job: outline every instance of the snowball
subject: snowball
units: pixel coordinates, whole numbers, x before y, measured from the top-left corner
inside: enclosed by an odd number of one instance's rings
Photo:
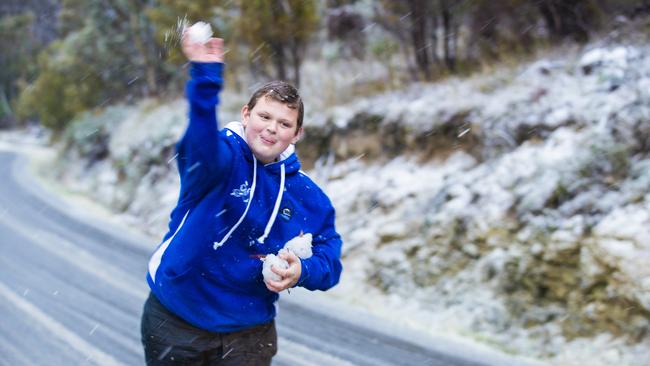
[[[273,254],[268,254],[264,259],[262,273],[265,281],[271,280],[278,281],[282,280],[281,276],[272,271],[271,268],[275,266],[284,269],[288,269],[289,265],[287,261]]]
[[[282,249],[278,253],[290,251],[300,258],[305,259],[312,256],[312,233],[305,234],[301,234],[288,241]],[[273,271],[270,269],[275,266],[284,269],[288,269],[289,265],[287,261],[274,254],[267,254],[264,260],[262,271],[263,276],[265,281],[271,280],[278,281],[283,279]]]
[[[312,236],[311,232],[306,234],[302,234],[291,239],[285,244],[284,249],[291,251],[297,256],[302,259],[308,258],[312,256]]]
[[[188,35],[192,43],[205,43],[213,36],[213,32],[209,23],[203,22],[198,22],[189,27],[188,31]]]

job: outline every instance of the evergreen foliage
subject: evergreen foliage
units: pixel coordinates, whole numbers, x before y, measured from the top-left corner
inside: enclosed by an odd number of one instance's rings
[[[34,20],[34,16],[31,12],[27,12],[16,15],[10,15],[0,18],[0,48],[2,51],[0,54],[0,64],[3,65],[0,69],[0,127],[11,126],[14,121],[14,111],[9,101],[15,100],[19,93],[22,85],[25,85],[33,76],[36,71],[34,64],[28,61],[35,56],[37,43],[38,43],[31,35],[30,31],[33,26]]]
[[[268,77],[266,66],[270,63],[274,70],[272,78],[292,81],[295,85],[300,85],[300,67],[310,38],[317,29],[319,24],[316,0],[289,0],[285,1],[241,0],[239,4],[241,13],[236,23],[236,28],[240,37],[250,45],[252,52],[248,55],[251,66],[255,71]]]
[[[0,6],[0,39],[2,68],[0,72],[0,127],[15,116],[23,121],[35,119],[56,132],[62,130],[76,114],[119,101],[127,102],[150,96],[180,93],[185,74],[178,69],[185,62],[178,45],[183,26],[199,20],[210,22],[217,35],[226,39],[228,71],[239,74],[248,70],[255,80],[281,79],[300,84],[301,66],[309,50],[317,57],[320,53],[312,44],[328,41],[342,45],[328,57],[358,58],[372,57],[386,60],[390,68],[391,80],[395,79],[391,58],[397,52],[404,54],[411,80],[432,80],[445,75],[470,71],[482,63],[496,61],[511,55],[531,52],[540,44],[569,41],[584,42],[594,33],[621,14],[631,17],[648,15],[650,7],[647,1],[581,0],[481,0],[463,1],[441,0],[375,1],[339,0],[233,0],[229,1],[207,0],[186,1],[176,0],[30,0],[21,2],[12,0]],[[377,38],[368,39],[375,24],[384,33]]]

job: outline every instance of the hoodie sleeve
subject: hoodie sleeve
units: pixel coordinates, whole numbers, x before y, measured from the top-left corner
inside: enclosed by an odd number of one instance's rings
[[[342,243],[340,236],[336,231],[335,226],[335,211],[332,205],[328,201],[322,228],[314,237],[312,248],[313,255],[309,258],[301,260],[301,276],[296,286],[300,286],[310,290],[326,290],[336,285],[339,281],[342,270],[342,265],[340,260]]]
[[[218,96],[223,84],[223,63],[207,63],[191,62],[190,77],[186,85],[186,93],[189,105],[189,124],[184,135],[176,146],[178,155],[177,160],[181,183],[181,199],[185,201],[203,196],[212,188],[219,183],[219,177],[223,177],[230,166],[232,152],[226,143],[219,137],[216,110],[219,100]]]

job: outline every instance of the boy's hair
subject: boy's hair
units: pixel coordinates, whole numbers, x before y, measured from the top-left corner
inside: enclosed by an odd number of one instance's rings
[[[271,99],[284,104],[293,109],[297,109],[298,113],[297,126],[296,134],[303,125],[304,107],[302,99],[298,93],[298,90],[292,85],[284,81],[277,80],[266,83],[255,91],[247,104],[248,110],[252,110],[255,106],[258,100],[263,97]]]

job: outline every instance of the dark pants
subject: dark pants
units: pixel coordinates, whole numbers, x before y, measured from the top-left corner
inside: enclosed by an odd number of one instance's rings
[[[194,327],[170,312],[162,305],[151,292],[144,305],[141,323],[141,338],[144,348],[147,365],[218,365],[223,366],[238,365],[267,366],[271,364],[271,360],[277,351],[277,335],[274,321],[240,331],[225,333],[219,333],[211,332]]]

